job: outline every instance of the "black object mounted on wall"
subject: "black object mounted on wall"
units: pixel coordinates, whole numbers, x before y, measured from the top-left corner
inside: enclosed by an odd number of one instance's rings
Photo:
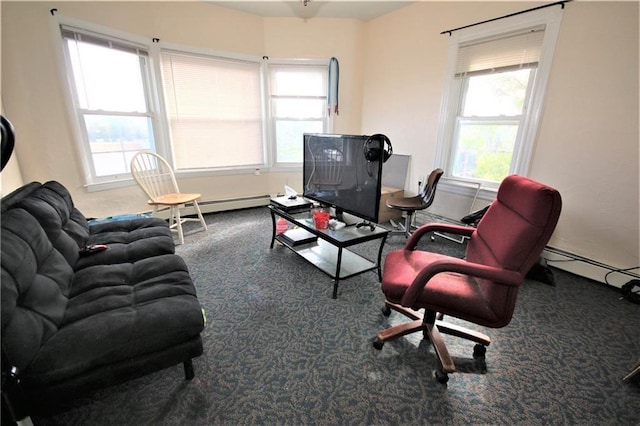
[[[1,144],[1,151],[0,155],[1,163],[0,171],[5,167],[9,160],[12,154],[15,143],[15,136],[13,127],[9,120],[4,116],[0,116]]]

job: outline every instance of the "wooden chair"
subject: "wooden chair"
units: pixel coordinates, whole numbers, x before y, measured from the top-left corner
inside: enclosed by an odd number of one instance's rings
[[[311,175],[310,184],[318,190],[324,190],[327,188],[331,188],[337,193],[339,187],[342,183],[342,176],[345,168],[344,157],[342,151],[336,148],[323,148],[312,154],[314,168]]]
[[[202,195],[198,193],[181,193],[179,189],[172,169],[165,159],[159,155],[148,151],[142,151],[135,154],[131,161],[131,172],[134,178],[149,199],[147,203],[153,207],[153,216],[157,214],[159,205],[169,207],[170,213],[169,224],[171,229],[177,231],[180,243],[184,245],[184,236],[182,224],[188,221],[200,221],[203,230],[208,230],[197,201]],[[189,205],[193,206],[197,214],[198,218],[191,218],[181,217],[180,209]]]

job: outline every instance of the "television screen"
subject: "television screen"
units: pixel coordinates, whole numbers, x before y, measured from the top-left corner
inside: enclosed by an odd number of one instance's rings
[[[372,146],[371,142],[367,143],[370,137],[362,135],[327,134],[304,134],[303,188],[303,196],[326,206],[334,207],[339,220],[341,213],[345,212],[371,222],[377,223],[381,189],[382,161],[367,159],[364,152]],[[377,140],[378,145],[374,149],[381,149]]]

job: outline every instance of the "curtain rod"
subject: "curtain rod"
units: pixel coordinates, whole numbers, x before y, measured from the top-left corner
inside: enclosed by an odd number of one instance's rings
[[[553,3],[540,6],[517,12],[483,21],[456,28],[454,29],[443,31],[439,34],[449,34],[450,37],[453,32],[471,27],[490,22],[530,12],[541,9],[558,5],[560,5],[563,10],[566,3],[573,1],[571,0],[562,0]]]

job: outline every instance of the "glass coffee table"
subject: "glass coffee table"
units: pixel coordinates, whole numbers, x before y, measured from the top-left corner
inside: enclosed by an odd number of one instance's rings
[[[316,229],[308,211],[299,213],[290,213],[273,205],[269,205],[272,220],[273,230],[270,248],[274,247],[275,240],[279,242],[308,261],[333,279],[334,283],[332,297],[336,299],[340,281],[368,271],[377,271],[379,282],[381,278],[381,260],[383,248],[390,230],[374,224],[364,226],[348,225],[340,229]],[[371,260],[346,248],[374,240],[381,240],[377,255],[377,259]],[[276,223],[277,217],[283,218],[297,228],[278,234],[276,230]]]

